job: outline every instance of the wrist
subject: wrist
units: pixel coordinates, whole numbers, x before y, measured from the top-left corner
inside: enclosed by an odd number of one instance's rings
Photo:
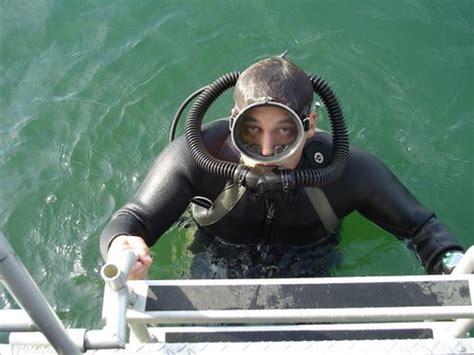
[[[119,240],[121,239],[118,239],[122,237],[127,235],[124,234],[118,234],[109,239],[107,246],[107,251],[111,249],[112,244],[118,240]]]
[[[436,264],[434,268],[434,272],[441,274],[451,274],[452,272],[459,263],[463,257],[464,253],[460,251],[449,251],[442,254],[442,255],[440,259]]]

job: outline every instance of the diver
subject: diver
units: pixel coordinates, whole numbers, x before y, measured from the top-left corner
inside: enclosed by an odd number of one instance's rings
[[[217,241],[220,249],[249,247],[267,255],[278,249],[280,259],[285,259],[285,252],[295,249],[316,250],[337,244],[342,219],[355,211],[408,244],[428,273],[450,273],[463,256],[463,248],[433,212],[421,205],[385,165],[373,155],[349,144],[342,111],[334,93],[320,77],[307,73],[282,56],[260,60],[240,73],[229,73],[199,91],[196,99],[188,114],[184,135],[171,142],[156,159],[143,183],[133,198],[114,214],[102,233],[100,243],[102,257],[127,249],[134,249],[139,257],[130,274],[131,279],[145,278],[152,261],[148,250],[190,206],[193,218],[203,233]],[[209,107],[223,92],[233,86],[234,104],[229,117],[200,126]],[[318,95],[328,113],[332,129],[331,134],[317,129],[317,110],[312,110],[313,94]],[[232,251],[228,256],[229,267],[233,269],[244,262],[232,260]],[[262,259],[251,257],[243,261],[252,264],[266,263]],[[326,274],[315,271],[314,275],[294,273],[290,276],[320,276]],[[249,277],[246,273],[220,275],[226,277]],[[292,268],[294,259],[287,257],[285,267]],[[295,259],[307,258],[312,253],[303,253]],[[283,275],[269,274],[260,277]],[[256,265],[245,265],[247,269]]]

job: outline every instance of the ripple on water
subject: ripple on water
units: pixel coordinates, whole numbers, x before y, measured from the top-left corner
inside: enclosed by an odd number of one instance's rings
[[[56,202],[57,202],[57,197],[53,194],[51,194],[47,196],[45,202],[48,204],[52,204]]]
[[[404,1],[396,5],[376,2],[348,2],[342,7],[336,4],[312,11],[311,7],[298,8],[289,3],[228,4],[220,9],[192,2],[152,5],[148,2],[123,2],[119,4],[76,6],[73,2],[44,1],[7,2],[0,13],[2,54],[2,85],[0,135],[0,220],[15,248],[51,302],[69,324],[77,322],[80,327],[96,326],[100,318],[102,283],[97,276],[101,261],[98,251],[98,237],[109,216],[134,193],[153,158],[166,143],[170,118],[183,97],[220,74],[243,67],[256,59],[290,50],[289,57],[327,80],[338,94],[348,119],[352,142],[377,154],[401,175],[422,199],[446,208],[440,214],[459,222],[458,231],[465,244],[472,241],[472,171],[470,158],[472,127],[472,82],[467,74],[472,68],[472,25],[465,6],[427,2]],[[362,222],[349,223],[342,246],[345,257],[340,275],[386,273],[420,273],[417,262],[401,243]],[[174,278],[188,276],[190,257],[186,232],[180,236],[171,231],[153,251],[158,255],[154,276]],[[14,301],[0,291],[0,302],[9,305]],[[299,16],[283,16],[289,11]]]

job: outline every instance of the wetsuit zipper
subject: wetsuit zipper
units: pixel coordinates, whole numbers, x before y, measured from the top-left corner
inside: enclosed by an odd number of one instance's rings
[[[266,200],[266,213],[264,229],[264,240],[265,244],[270,244],[272,241],[273,233],[273,225],[275,218],[275,214],[278,204],[278,200],[276,199],[270,199],[270,198]]]

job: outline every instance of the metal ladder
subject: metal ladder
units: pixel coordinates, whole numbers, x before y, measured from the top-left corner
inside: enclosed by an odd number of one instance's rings
[[[101,330],[65,329],[4,237],[0,232],[0,278],[24,310],[0,310],[0,332],[10,332],[10,345],[16,347],[24,345],[51,346],[60,354],[101,353],[102,349],[121,349],[125,352],[173,353],[187,349],[193,352],[210,352],[225,349],[238,352],[269,349],[273,353],[289,349],[301,352],[328,351],[339,347],[361,349],[382,347],[415,349],[418,345],[423,349],[437,346],[457,352],[474,351],[474,338],[466,338],[466,334],[474,325],[474,246],[469,249],[458,268],[451,275],[276,279],[127,281],[128,271],[137,258],[131,251],[125,252],[116,260],[110,260],[100,271],[106,284],[102,314],[107,324]],[[127,337],[127,325],[131,336]]]

